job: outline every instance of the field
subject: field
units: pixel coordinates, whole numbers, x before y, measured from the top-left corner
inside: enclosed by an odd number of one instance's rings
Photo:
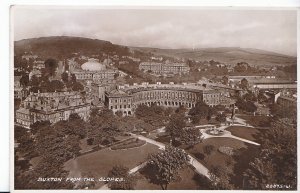
[[[147,144],[140,147],[126,150],[114,150],[104,149],[88,154],[70,160],[65,163],[65,170],[69,171],[69,177],[84,177],[81,175],[91,174],[98,178],[102,177],[106,177],[108,173],[112,168],[113,166],[118,165],[122,165],[127,167],[131,169],[143,162],[147,160],[148,154],[158,152],[159,150],[155,145]],[[97,185],[100,186],[104,184],[102,182]]]

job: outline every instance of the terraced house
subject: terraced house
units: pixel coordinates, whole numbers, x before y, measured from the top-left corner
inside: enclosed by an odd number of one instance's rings
[[[50,93],[31,93],[21,104],[20,108],[16,112],[16,123],[25,127],[29,128],[31,124],[32,124],[38,121],[50,121],[52,124],[61,120],[68,120],[70,115],[73,113],[77,113],[84,121],[88,120],[89,115],[91,106],[89,101],[88,101],[78,92],[54,92]]]
[[[189,73],[190,69],[188,65],[184,63],[169,62],[167,63],[149,62],[143,62],[139,64],[139,69],[148,72],[152,72],[156,74],[184,74]]]

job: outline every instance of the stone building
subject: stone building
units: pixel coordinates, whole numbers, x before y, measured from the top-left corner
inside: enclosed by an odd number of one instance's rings
[[[128,85],[122,86],[117,89],[112,91],[105,94],[105,105],[115,113],[121,111],[125,115],[130,115],[134,113],[135,109],[138,105],[144,104],[149,106],[154,104],[167,107],[178,107],[182,105],[188,108],[195,107],[195,104],[199,101],[203,101],[210,106],[215,106],[220,104],[220,92],[216,90],[210,89],[197,84],[159,84],[161,83],[153,84],[149,84],[145,83],[141,85],[134,84],[130,86]]]
[[[190,69],[188,65],[184,63],[170,63],[172,62],[167,63],[149,62],[143,62],[139,64],[139,69],[148,72],[146,71],[150,71],[156,74],[184,74],[189,73]]]
[[[44,68],[45,68],[45,65],[44,61],[40,60],[37,60],[33,62],[33,68],[39,69],[40,70]]]
[[[107,69],[105,65],[100,63],[95,59],[89,59],[89,61],[85,63],[81,66],[81,69],[78,69],[71,72],[72,73],[75,75],[77,80],[90,81],[92,81],[96,83],[109,83],[113,81],[116,75],[117,77],[118,73],[118,70],[116,69]]]
[[[31,124],[32,124],[38,121],[50,121],[52,124],[61,120],[68,120],[70,115],[73,113],[77,113],[84,121],[88,120],[91,106],[89,102],[78,92],[53,92],[51,93],[30,93],[25,100],[21,103],[20,107],[16,112],[16,123],[25,127],[29,128]]]
[[[287,107],[292,107],[292,106],[296,107],[297,105],[297,98],[291,95],[285,94],[286,93],[281,93],[279,97],[278,96],[276,103],[277,101],[277,104]]]
[[[20,83],[21,76],[14,76],[14,98],[17,99],[21,99],[25,98],[28,94],[28,90],[27,89],[22,87]]]

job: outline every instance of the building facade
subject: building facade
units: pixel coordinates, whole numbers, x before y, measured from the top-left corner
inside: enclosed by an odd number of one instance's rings
[[[116,69],[107,69],[105,65],[98,62],[98,60],[94,59],[89,59],[88,62],[85,63],[81,65],[81,69],[74,69],[71,71],[69,71],[75,75],[77,80],[86,81],[92,81],[96,83],[102,83],[104,84],[113,82],[113,81],[118,74],[118,70]]]
[[[21,99],[25,98],[28,94],[28,90],[27,89],[22,87],[20,83],[21,76],[14,76],[14,98],[17,99]]]
[[[184,74],[189,73],[190,69],[189,66],[184,63],[167,63],[149,62],[143,62],[139,64],[139,69],[143,71],[150,71],[156,74]]]
[[[20,107],[16,112],[16,123],[25,127],[29,128],[31,124],[32,124],[38,121],[50,121],[51,123],[55,123],[61,120],[68,120],[71,114],[76,113],[84,120],[88,120],[91,106],[89,102],[86,101],[85,97],[78,92],[54,92],[50,93],[30,93],[25,100],[21,103]]]
[[[200,85],[194,84],[148,84],[136,85],[136,84],[131,86],[127,85],[120,87],[116,90],[111,91],[106,93],[105,98],[105,105],[111,110],[115,113],[121,111],[125,115],[132,115],[137,107],[139,105],[143,104],[149,106],[155,104],[160,106],[171,107],[178,107],[182,105],[188,108],[195,107],[195,104],[199,101],[203,101],[210,106],[215,106],[220,104],[220,92],[216,90],[206,88]]]
[[[277,99],[277,104],[287,107],[295,106],[296,108],[297,104],[297,98],[289,96],[286,96],[282,95],[284,96],[279,96]]]

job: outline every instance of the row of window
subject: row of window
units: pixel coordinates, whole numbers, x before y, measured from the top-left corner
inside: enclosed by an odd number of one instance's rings
[[[207,98],[214,97],[219,97],[219,94],[207,94],[202,97],[209,97]]]
[[[125,99],[119,98],[121,99],[110,99],[110,103],[113,103],[114,100],[114,103],[120,103],[125,102],[126,104],[126,102],[130,103],[132,99],[128,98],[129,99]]]
[[[113,107],[114,106],[110,106],[110,109],[115,109],[127,108],[131,108],[131,105],[129,104],[127,105],[122,105],[124,106],[120,105],[116,105]],[[118,108],[118,107],[119,107],[120,108]]]
[[[179,91],[165,93],[164,91],[160,92],[155,92],[149,91],[151,92],[147,92],[139,93],[138,96],[140,98],[150,97],[159,96],[163,96],[167,97],[168,95],[168,98],[171,94],[172,98],[174,96],[178,96],[179,98],[183,97],[187,97],[188,99],[191,98],[196,98],[198,97],[194,94],[185,92],[177,92]]]

